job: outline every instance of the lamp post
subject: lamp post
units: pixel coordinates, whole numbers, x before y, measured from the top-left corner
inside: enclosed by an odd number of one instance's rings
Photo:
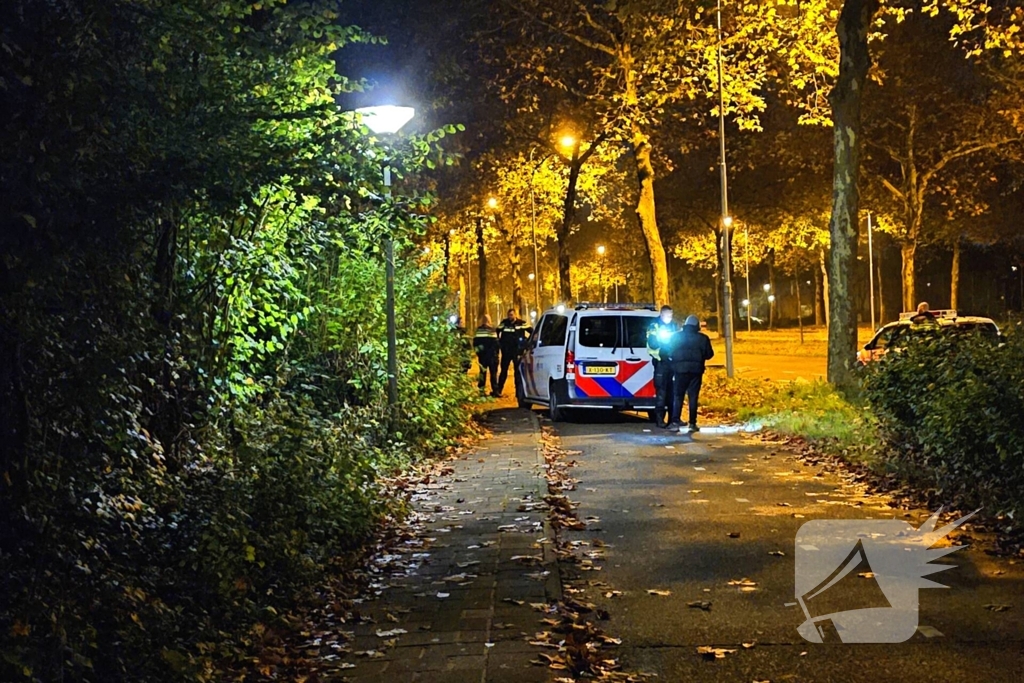
[[[397,344],[394,281],[394,242],[393,235],[389,234],[384,238],[386,293],[386,302],[388,405],[391,419],[389,427],[393,429],[398,407],[397,364]],[[390,135],[396,133],[413,118],[415,112],[414,108],[391,105],[384,105],[356,109],[364,125],[377,135]],[[383,177],[386,197],[391,198],[391,169],[386,161],[383,170]]]
[[[604,258],[606,250],[602,244],[597,247],[597,252],[600,258],[599,281],[599,285],[601,301],[604,302],[605,298],[604,281],[603,275],[605,259]]]
[[[734,377],[732,313],[731,250],[729,231],[732,221],[728,211],[728,183],[726,157],[723,77],[722,76],[722,55],[721,0],[717,2],[717,30],[718,34],[717,55],[717,64],[719,107],[720,167],[721,179],[721,218],[723,237],[724,269],[724,294],[723,329],[725,336],[726,358],[726,370],[728,379]]]

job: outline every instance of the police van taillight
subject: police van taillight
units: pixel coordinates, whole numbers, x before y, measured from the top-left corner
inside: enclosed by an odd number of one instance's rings
[[[566,375],[575,375],[575,356],[573,351],[567,349],[565,357],[565,369]]]

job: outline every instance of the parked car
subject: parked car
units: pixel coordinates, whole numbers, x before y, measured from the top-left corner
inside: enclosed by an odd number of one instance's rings
[[[900,313],[900,319],[882,326],[857,354],[857,363],[863,366],[878,360],[891,351],[897,351],[905,346],[913,337],[938,333],[951,334],[980,334],[995,341],[1000,339],[1000,331],[993,319],[977,316],[959,316],[955,310],[933,310],[934,321],[915,322],[916,312]]]
[[[520,380],[516,388],[519,407],[530,407],[534,404],[547,405],[552,421],[562,420],[566,409],[578,408],[653,411],[655,407],[654,373],[652,360],[646,349],[648,328],[659,316],[653,304],[581,304],[573,308],[559,306],[545,311],[520,361]]]

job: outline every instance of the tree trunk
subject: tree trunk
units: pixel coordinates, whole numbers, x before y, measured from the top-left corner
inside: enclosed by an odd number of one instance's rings
[[[885,324],[886,320],[886,312],[884,292],[883,288],[882,265],[882,255],[885,249],[879,248],[876,254],[876,278],[878,285],[878,308],[879,316],[878,320],[880,324]]]
[[[820,277],[822,285],[822,307],[824,311],[824,323],[827,329],[829,325],[831,311],[829,307],[830,298],[828,272],[826,265],[826,259],[825,252],[822,248],[819,252]]]
[[[902,265],[901,263],[901,277],[903,300],[903,311],[911,311],[916,310],[915,269],[917,243],[913,241],[902,243],[901,248]]]
[[[797,318],[800,337],[800,343],[803,345],[804,341],[803,320],[801,300],[800,284],[799,261],[797,261],[795,265],[794,278],[797,308]]]
[[[815,326],[820,327],[824,324],[823,305],[824,297],[822,287],[822,273],[812,266],[811,273],[814,284],[814,306]]]
[[[722,305],[723,291],[721,275],[722,257],[722,242],[721,235],[714,231],[716,250],[716,267],[712,275],[715,298],[716,330],[721,337],[723,330],[723,309]]]
[[[950,308],[956,310],[958,307],[958,295],[960,275],[961,257],[961,241],[959,237],[954,241],[953,248],[951,276]]]
[[[656,306],[667,304],[669,300],[667,265],[666,254],[660,236],[656,219],[654,185],[654,171],[651,159],[651,149],[648,137],[634,124],[632,134],[632,141],[639,188],[639,196],[636,213],[641,230],[644,236],[651,265],[653,297]]]
[[[769,254],[768,263],[770,295],[777,300],[774,266],[774,253]],[[776,301],[769,300],[769,330],[774,329],[775,307]]]
[[[487,314],[487,271],[486,258],[484,246],[484,230],[482,217],[478,216],[476,220],[476,234],[478,266],[478,303],[477,310],[478,318],[482,320],[483,316]]]
[[[569,304],[573,299],[570,269],[570,255],[568,242],[575,216],[575,208],[577,192],[577,186],[581,165],[579,150],[579,141],[577,141],[573,149],[570,165],[568,183],[564,201],[562,222],[557,226],[556,233],[558,269],[559,279],[559,295],[563,303]]]
[[[830,383],[839,386],[851,384],[857,337],[856,321],[851,304],[851,277],[856,259],[858,230],[861,123],[861,100],[870,64],[868,35],[877,6],[877,0],[845,0],[836,29],[840,46],[840,61],[837,81],[830,95],[833,117],[834,151],[833,203],[830,224],[831,245],[828,290],[829,308],[827,376]]]
[[[518,308],[521,317],[524,311],[522,307],[523,297],[523,291],[521,279],[522,272],[521,256],[519,246],[514,243],[510,243],[510,264],[512,276],[512,306]]]

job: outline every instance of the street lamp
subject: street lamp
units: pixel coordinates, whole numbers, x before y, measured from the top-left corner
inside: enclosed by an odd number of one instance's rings
[[[606,249],[602,244],[597,247],[597,252],[600,258],[599,282],[599,286],[601,294],[601,299],[603,303],[605,299],[604,281],[603,274],[605,258],[604,257]]]
[[[397,367],[397,351],[394,276],[394,243],[393,236],[389,234],[384,239],[385,256],[387,352],[388,401],[392,428],[396,414],[398,402]],[[363,107],[355,110],[360,116],[362,123],[374,133],[378,135],[388,135],[395,134],[415,116],[415,110],[411,107],[388,105]],[[387,197],[391,197],[391,168],[386,162],[383,168],[383,178]]]
[[[728,178],[726,160],[724,97],[722,69],[722,23],[721,0],[717,2],[717,63],[719,110],[720,168],[721,196],[721,218],[724,247],[724,309],[723,314],[726,354],[726,370],[728,378],[734,378],[732,315],[732,302],[731,263],[729,231],[732,221],[728,209]]]

